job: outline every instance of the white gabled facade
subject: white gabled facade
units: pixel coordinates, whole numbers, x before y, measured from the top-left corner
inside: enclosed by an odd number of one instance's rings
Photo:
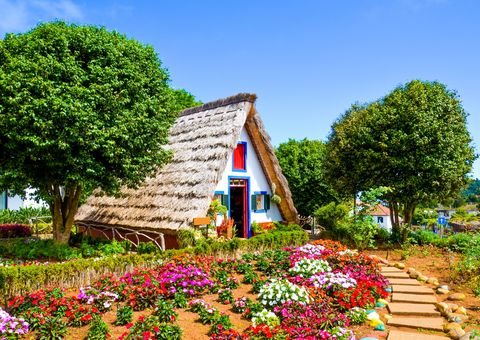
[[[272,202],[261,210],[256,207],[252,207],[252,198],[254,202],[256,197],[251,198],[254,195],[264,195],[269,197],[257,198],[261,199],[269,200],[272,195],[272,189],[269,184],[263,170],[259,160],[245,127],[242,130],[238,143],[245,145],[246,154],[245,155],[245,170],[234,170],[234,157],[233,153],[229,156],[226,168],[223,173],[222,177],[213,194],[222,195],[228,195],[227,199],[224,203],[228,203],[229,213],[229,217],[232,217],[232,205],[231,207],[232,194],[231,190],[232,180],[239,179],[247,182],[246,196],[248,196],[247,203],[249,225],[254,221],[258,223],[277,221],[282,221],[282,216],[277,205]],[[258,203],[261,205],[262,201]]]

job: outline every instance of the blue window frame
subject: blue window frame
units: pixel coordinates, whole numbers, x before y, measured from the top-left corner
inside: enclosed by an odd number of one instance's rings
[[[267,191],[256,191],[251,197],[251,208],[255,213],[259,213],[266,212],[270,209],[270,196]]]
[[[226,195],[224,191],[215,191],[214,194],[214,199],[220,200],[219,201],[223,206],[227,207],[228,210],[229,206],[229,196],[227,193]]]
[[[237,142],[237,146],[233,152],[232,161],[232,171],[239,172],[246,172],[247,170],[247,142],[241,141]]]

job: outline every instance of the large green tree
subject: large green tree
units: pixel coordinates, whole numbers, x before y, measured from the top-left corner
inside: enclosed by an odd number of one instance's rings
[[[400,216],[403,216],[403,223],[409,226],[415,207],[420,203],[424,203],[434,200],[441,200],[457,195],[466,184],[475,158],[474,150],[471,144],[471,138],[466,126],[466,114],[456,93],[440,83],[415,80],[395,89],[381,100],[352,110],[338,120],[333,126],[328,142],[327,151],[328,159],[325,163],[327,177],[334,187],[350,193],[361,191],[384,185],[392,190],[383,196],[391,208],[394,231],[400,232]]]
[[[153,48],[101,27],[72,25],[62,22],[43,23],[25,34],[7,34],[0,44],[0,188],[22,193],[27,187],[36,188],[36,196],[49,204],[52,213],[54,239],[64,243],[68,241],[73,220],[81,200],[97,188],[106,193],[115,193],[123,186],[134,187],[170,159],[170,153],[161,147],[167,142],[168,131],[181,107],[174,99],[179,96],[188,101],[188,93],[177,93],[168,86],[169,77]]]
[[[322,164],[325,158],[325,145],[322,141],[305,139],[297,141],[290,138],[288,142],[280,144],[276,150],[276,155],[279,161],[283,173],[287,179],[294,203],[300,215],[306,216],[310,216],[321,206],[337,200],[336,194],[325,181],[322,169]]]

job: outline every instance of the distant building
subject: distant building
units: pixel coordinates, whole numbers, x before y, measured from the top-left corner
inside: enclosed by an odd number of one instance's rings
[[[26,198],[24,199],[17,195],[9,195],[7,191],[0,192],[0,210],[8,209],[11,210],[18,210],[21,208],[35,207],[33,208],[45,206],[45,203],[39,203],[34,200],[32,196],[34,189],[26,189]]]
[[[439,217],[445,217],[447,220],[451,218],[453,214],[455,214],[457,210],[452,208],[449,208],[442,207],[435,209],[437,212]]]
[[[389,208],[382,205],[383,204],[378,204],[370,213],[374,220],[374,222],[378,224],[378,226],[391,232],[392,228],[392,222],[390,216],[390,210]]]

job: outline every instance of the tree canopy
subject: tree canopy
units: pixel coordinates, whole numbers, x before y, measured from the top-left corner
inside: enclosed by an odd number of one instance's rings
[[[465,202],[480,202],[480,179],[476,179],[471,181],[467,188],[463,191],[461,196]]]
[[[332,186],[343,193],[354,195],[358,192],[381,186],[389,187],[391,191],[384,195],[392,211],[395,231],[399,229],[399,214],[403,215],[405,224],[409,224],[416,204],[433,200],[441,200],[457,195],[466,184],[475,158],[474,150],[471,144],[471,138],[466,126],[466,114],[456,93],[440,83],[415,80],[397,88],[380,100],[367,105],[355,106],[334,123],[327,145],[327,159],[325,163],[325,172]]]
[[[114,194],[123,186],[135,187],[170,159],[170,153],[161,147],[167,142],[168,132],[182,106],[175,99],[182,97],[183,102],[196,103],[186,92],[172,90],[169,86],[169,77],[153,48],[142,44],[119,33],[93,26],[77,26],[58,21],[42,24],[25,34],[7,34],[0,44],[0,189],[8,189],[21,194],[26,187],[37,188],[36,195],[48,203],[53,215],[54,237],[61,242],[67,242],[80,199],[97,188],[106,193]]]
[[[283,173],[287,179],[292,195],[294,203],[300,215],[307,216],[311,216],[317,208],[328,203],[337,201],[336,194],[326,182],[323,175],[322,164],[325,158],[325,144],[321,141],[304,139],[299,141],[291,139],[288,142],[280,144],[276,150],[276,155],[279,161]]]

